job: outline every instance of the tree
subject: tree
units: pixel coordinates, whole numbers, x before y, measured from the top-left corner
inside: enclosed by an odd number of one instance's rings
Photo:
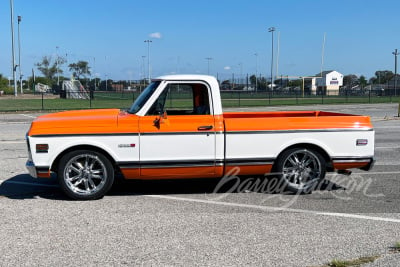
[[[371,82],[375,84],[384,84],[386,83],[394,77],[394,73],[391,71],[385,70],[383,71],[379,70],[375,72],[375,77],[371,78]]]
[[[294,80],[290,80],[289,82],[289,86],[294,87],[301,87],[303,83],[302,80],[303,79],[296,79]]]
[[[54,80],[56,74],[62,74],[63,72],[62,68],[60,66],[64,64],[66,61],[65,59],[61,57],[57,57],[55,61],[53,62],[51,56],[44,56],[41,62],[36,63],[35,66],[37,66],[37,68],[46,78],[50,80]]]
[[[346,86],[350,88],[354,86],[359,84],[359,80],[358,76],[353,74],[348,74],[350,75],[345,75],[343,78],[343,85]]]
[[[113,80],[109,79],[107,80],[102,80],[100,83],[99,89],[103,91],[109,91],[113,90],[112,86],[113,82]]]
[[[12,93],[12,88],[8,86],[8,79],[4,78],[2,74],[0,74],[0,91],[3,91],[7,93]]]
[[[367,80],[365,76],[361,75],[359,79],[359,82],[362,88],[364,88],[367,84]]]
[[[91,75],[90,68],[87,61],[78,61],[77,63],[73,63],[69,64],[69,70],[73,72],[73,76],[77,79],[79,80],[81,76],[85,76],[83,77],[86,78],[86,75]]]

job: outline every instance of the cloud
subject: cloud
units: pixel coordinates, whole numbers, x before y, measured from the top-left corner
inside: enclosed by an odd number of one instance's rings
[[[224,70],[230,70],[232,68],[230,66],[226,66],[225,65]]]
[[[149,37],[152,38],[161,39],[162,37],[161,33],[159,32],[156,32],[149,34]]]

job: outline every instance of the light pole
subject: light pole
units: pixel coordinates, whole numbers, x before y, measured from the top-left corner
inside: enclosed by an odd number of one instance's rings
[[[56,61],[57,69],[56,67],[57,77],[57,85],[59,86],[60,77],[59,76],[59,54],[58,52],[59,48],[60,47],[56,46],[56,57],[57,57]]]
[[[22,17],[20,16],[18,16],[18,42],[19,56],[18,60],[19,72],[20,88],[21,95],[22,94],[23,94],[22,78],[21,63],[21,50],[20,33],[20,23],[22,19]]]
[[[142,56],[141,69],[141,78],[143,82],[143,88],[147,87],[146,86],[146,84],[145,80],[146,82],[145,66],[145,60],[146,56]],[[141,85],[140,88],[140,92],[141,94],[142,87]],[[141,81],[140,83],[142,83]]]
[[[209,76],[210,74],[210,61],[214,58],[208,57],[206,59],[208,62],[208,72],[207,72]]]
[[[257,80],[258,66],[258,53],[253,54],[255,55],[256,59],[256,64],[255,79],[255,90],[257,93]]]
[[[242,72],[243,67],[242,69],[242,63],[238,63],[238,64],[240,68],[240,80],[239,78],[240,84],[243,84],[243,72],[242,74],[243,70]]]
[[[274,31],[276,30],[275,27],[271,27],[267,29],[269,30],[268,31],[272,33],[271,51],[271,91],[273,87],[273,65],[274,49]]]
[[[14,38],[14,15],[13,0],[10,0],[11,21],[11,25],[12,45],[12,67],[14,86],[14,93],[16,97],[17,95],[17,88],[16,73],[16,69],[18,66],[19,65],[15,65],[15,57]]]
[[[150,43],[153,41],[149,40],[145,40],[144,42],[146,42],[148,47],[148,52],[147,50],[148,54],[147,56],[148,64],[148,82],[150,85],[151,81],[150,66]]]
[[[94,89],[96,92],[96,74],[95,69],[96,65],[95,64],[95,57],[93,57],[93,65],[94,63],[93,67],[94,79]]]
[[[394,83],[394,93],[396,97],[397,95],[397,91],[396,93],[397,85],[397,57],[399,54],[398,50],[396,48],[394,52],[391,53],[395,56],[395,68]]]
[[[146,79],[145,66],[145,60],[146,56],[143,55],[142,57],[141,68],[141,77],[144,81]]]

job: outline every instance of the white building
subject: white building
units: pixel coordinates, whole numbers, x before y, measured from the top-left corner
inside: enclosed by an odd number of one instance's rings
[[[338,95],[339,93],[339,89],[343,84],[343,74],[340,73],[336,71],[325,71],[316,75],[315,84],[316,85],[311,87],[314,89],[315,87],[316,91],[311,93],[315,94],[319,94],[318,95],[322,94],[327,95]],[[314,83],[314,78],[313,81]]]

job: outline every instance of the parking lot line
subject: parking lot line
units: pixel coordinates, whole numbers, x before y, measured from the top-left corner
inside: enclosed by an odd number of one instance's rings
[[[23,144],[27,142],[24,140],[13,140],[7,141],[9,140],[1,141],[0,139],[0,144]]]
[[[29,115],[25,114],[18,114],[25,117],[34,118],[36,118],[36,116]]]
[[[269,206],[254,205],[237,203],[225,202],[218,201],[197,199],[178,197],[173,196],[157,195],[143,195],[149,197],[163,199],[178,201],[194,202],[195,203],[209,204],[223,206],[254,209],[265,211],[276,212],[289,212],[306,214],[315,215],[327,216],[347,218],[365,220],[380,221],[385,222],[400,223],[400,219],[380,217],[360,215],[357,214],[343,213],[326,212],[310,210],[301,209],[285,208]]]
[[[375,146],[375,150],[380,149],[384,150],[385,149],[399,149],[400,147],[400,146],[389,146],[391,147],[387,146],[383,147],[377,146]]]

